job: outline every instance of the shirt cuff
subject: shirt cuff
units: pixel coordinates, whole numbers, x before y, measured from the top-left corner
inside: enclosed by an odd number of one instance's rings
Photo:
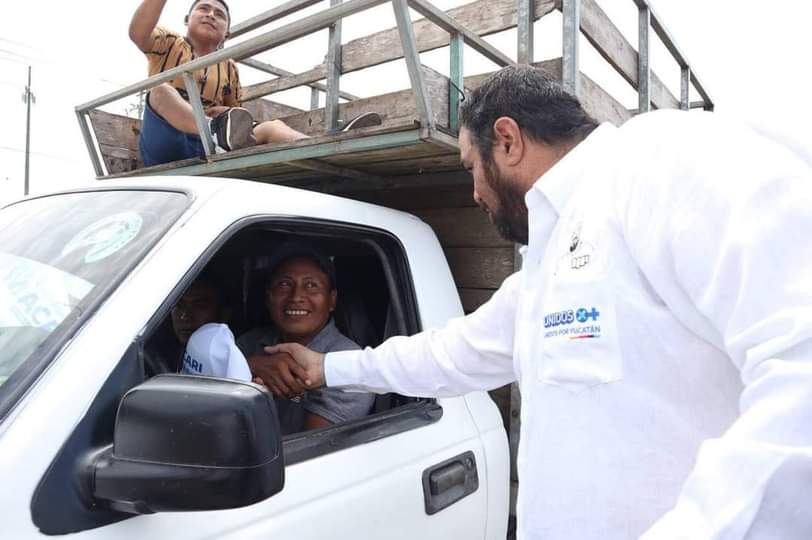
[[[353,387],[361,389],[362,380],[361,365],[361,357],[362,351],[358,350],[333,352],[325,354],[324,365],[325,384],[329,387],[340,387],[346,389]]]

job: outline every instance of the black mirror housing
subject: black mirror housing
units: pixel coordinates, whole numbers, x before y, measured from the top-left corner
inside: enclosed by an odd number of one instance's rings
[[[260,386],[238,381],[196,376],[159,375],[132,389],[121,399],[117,415],[113,445],[99,449],[85,456],[78,470],[79,487],[91,504],[132,513],[227,509],[245,506],[261,501],[281,491],[284,485],[284,468],[280,430],[272,396]]]

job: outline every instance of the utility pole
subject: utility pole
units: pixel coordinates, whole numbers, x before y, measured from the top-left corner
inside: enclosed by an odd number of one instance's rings
[[[27,108],[26,123],[25,165],[24,182],[24,196],[29,195],[29,165],[30,143],[30,122],[31,104],[36,102],[36,99],[31,90],[31,66],[28,66],[28,81],[23,96],[23,100],[26,104]]]

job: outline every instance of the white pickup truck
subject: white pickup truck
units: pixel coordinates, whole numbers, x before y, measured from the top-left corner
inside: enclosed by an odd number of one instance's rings
[[[168,373],[150,358],[165,339],[170,310],[201,271],[216,270],[233,315],[230,323],[236,335],[257,324],[263,306],[255,275],[278,245],[288,239],[305,239],[324,248],[335,261],[339,291],[336,325],[362,345],[374,345],[392,335],[405,335],[441,325],[463,311],[441,247],[430,228],[413,216],[384,208],[300,190],[236,180],[166,178],[104,182],[100,187],[23,200],[0,211],[0,537],[17,540],[71,534],[70,538],[181,539],[505,539],[508,514],[508,446],[498,409],[484,392],[446,400],[392,395],[379,396],[369,416],[343,424],[281,437],[272,396],[257,384]]]

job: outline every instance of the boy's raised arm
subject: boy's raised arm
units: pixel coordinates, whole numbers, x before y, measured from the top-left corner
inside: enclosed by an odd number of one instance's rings
[[[152,32],[157,24],[165,4],[167,0],[143,0],[135,12],[131,20],[129,28],[129,36],[131,40],[142,52],[149,52],[153,46]]]

